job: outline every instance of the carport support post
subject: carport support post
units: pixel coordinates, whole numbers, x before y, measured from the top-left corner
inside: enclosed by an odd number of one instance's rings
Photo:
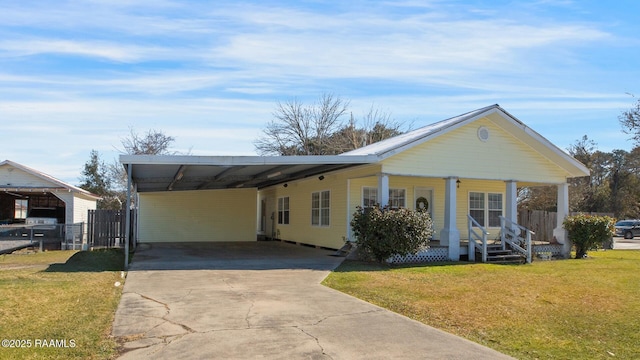
[[[124,269],[126,270],[128,269],[129,255],[129,243],[131,227],[131,194],[132,172],[132,165],[130,162],[127,166],[127,189],[126,210],[125,208],[126,214],[126,219],[125,242],[125,254]]]

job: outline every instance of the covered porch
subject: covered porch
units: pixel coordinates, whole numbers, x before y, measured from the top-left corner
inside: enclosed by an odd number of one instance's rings
[[[397,200],[392,197],[400,191],[406,192],[405,208],[416,209],[424,204],[417,200],[425,195],[427,201],[427,210],[432,217],[434,228],[434,236],[429,249],[417,254],[404,257],[396,256],[391,262],[448,261],[468,260],[473,261],[495,261],[520,260],[530,262],[535,258],[568,257],[572,248],[562,223],[569,210],[567,183],[557,184],[557,196],[558,214],[552,238],[547,238],[542,234],[538,235],[517,223],[518,188],[537,184],[507,180],[491,180],[454,177],[440,178],[399,176],[382,173],[367,179],[352,179],[350,188],[361,196],[356,205],[365,206],[371,201],[368,192],[376,190],[375,198],[379,204],[397,205]]]

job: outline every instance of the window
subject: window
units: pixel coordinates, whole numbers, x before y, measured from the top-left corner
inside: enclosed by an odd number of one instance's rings
[[[405,201],[405,189],[389,189],[389,203],[390,207],[395,209],[399,208],[403,208],[406,206]]]
[[[377,203],[378,205],[377,194],[377,188],[371,187],[363,187],[363,208],[369,208],[374,207]]]
[[[390,188],[389,191],[389,204],[391,208],[401,208],[406,207],[406,193],[405,189]],[[377,188],[373,187],[363,187],[363,207],[365,208],[372,207],[380,203],[377,198]]]
[[[479,224],[484,227],[485,226],[484,207],[484,193],[470,192],[469,195],[469,215]]]
[[[500,227],[500,216],[502,216],[502,194],[494,193],[488,193],[488,209],[489,227]]]
[[[14,215],[14,219],[24,219],[27,217],[28,201],[29,200],[23,199],[16,199],[15,202]]]
[[[503,196],[499,193],[492,193],[470,192],[469,195],[469,215],[475,219],[482,227],[500,227],[500,221],[499,217],[503,215],[502,208],[503,208],[502,201]]]
[[[278,224],[289,224],[290,213],[289,204],[289,197],[280,197],[282,198],[278,198]]]
[[[311,222],[313,226],[330,226],[330,191],[312,192],[312,217]]]

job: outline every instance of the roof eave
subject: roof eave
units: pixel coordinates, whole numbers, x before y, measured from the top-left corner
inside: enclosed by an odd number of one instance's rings
[[[473,116],[460,118],[460,120],[452,123],[425,136],[405,143],[376,154],[380,160],[383,160],[413,147],[424,143],[468,124],[479,119],[495,113],[500,109],[498,105],[493,105],[488,109]]]
[[[52,176],[31,168],[15,162],[8,160],[0,162],[0,166],[6,164],[12,166],[30,174],[44,180],[60,186],[65,188],[72,192],[79,193],[92,198],[101,199],[101,197],[88,191],[70,184],[64,182],[59,180]]]
[[[119,159],[122,164],[143,165],[205,165],[228,166],[257,165],[273,165],[316,164],[320,165],[325,164],[364,164],[377,162],[380,159],[375,155],[353,155],[349,156],[329,155],[282,156],[185,156],[163,155],[120,155]]]

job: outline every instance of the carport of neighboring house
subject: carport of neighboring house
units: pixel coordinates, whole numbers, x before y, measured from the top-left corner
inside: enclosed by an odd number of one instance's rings
[[[426,206],[434,221],[434,244],[439,245],[445,259],[458,260],[473,247],[461,245],[465,241],[471,245],[469,228],[475,225],[494,238],[517,225],[517,190],[523,186],[557,186],[558,221],[552,238],[565,254],[571,248],[561,221],[568,212],[568,179],[588,175],[589,169],[497,105],[491,105],[340,155],[302,156],[147,156],[124,155],[119,158],[127,170],[137,201],[136,239],[140,242],[255,241],[261,236],[293,241],[328,248],[340,248],[351,236],[349,221],[357,207],[377,203],[412,209]]]
[[[64,182],[42,172],[6,159],[0,163],[0,221],[7,224],[24,223],[24,219],[33,209],[42,208],[50,209],[56,216],[59,224],[87,223],[87,211],[96,209],[96,202],[100,197],[85,190]]]

